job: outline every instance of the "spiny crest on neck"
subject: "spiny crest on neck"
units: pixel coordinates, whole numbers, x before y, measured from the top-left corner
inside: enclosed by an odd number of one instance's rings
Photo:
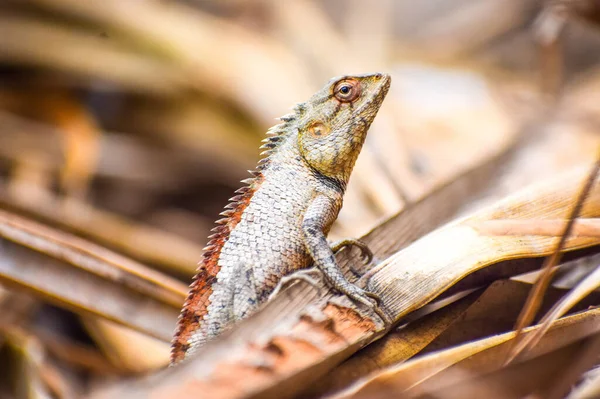
[[[266,133],[267,137],[262,140],[263,144],[260,149],[265,150],[260,153],[261,158],[258,162],[257,167],[258,172],[265,170],[270,161],[270,157],[293,130],[293,126],[299,117],[305,110],[305,105],[301,103],[295,106],[292,113],[277,118],[283,122],[269,128]],[[251,184],[252,178],[241,181],[245,183]],[[249,172],[253,174],[256,172]]]

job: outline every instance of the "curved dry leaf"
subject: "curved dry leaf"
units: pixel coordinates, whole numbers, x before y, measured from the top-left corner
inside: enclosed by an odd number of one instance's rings
[[[496,281],[490,285],[472,306],[468,309],[433,342],[420,353],[427,353],[442,350],[468,342],[513,330],[514,321],[518,315],[531,288],[530,284],[522,283],[510,279]],[[561,298],[565,295],[566,290],[557,288],[551,286],[542,304],[542,309],[548,309]],[[586,310],[600,300],[600,296],[595,294],[577,307],[578,311]]]
[[[95,78],[116,83],[129,90],[164,96],[170,96],[180,91],[183,85],[177,69],[171,68],[163,63],[118,47],[101,37],[100,32],[95,35],[88,32],[79,32],[64,26],[23,16],[2,14],[0,18],[0,61],[11,64],[40,66],[63,71],[88,78]],[[61,47],[64,51],[55,51]]]
[[[319,397],[328,392],[333,392],[345,387],[376,370],[405,361],[417,354],[434,341],[450,327],[478,298],[480,293],[476,292],[467,296],[395,331],[388,333],[385,337],[363,349],[312,384],[309,390],[302,395],[309,397]]]
[[[312,87],[300,60],[293,56],[284,46],[267,36],[260,35],[224,20],[180,3],[164,3],[159,1],[125,2],[118,0],[106,0],[100,8],[96,4],[72,0],[26,0],[30,4],[45,10],[95,23],[104,29],[126,38],[137,45],[137,49],[153,50],[152,55],[173,66],[166,77],[178,76],[179,82],[186,82],[189,86],[227,98],[248,110],[267,126],[271,124],[274,112],[278,115],[284,115],[286,108],[309,95]]]
[[[34,333],[44,347],[47,352],[57,359],[66,364],[71,365],[99,376],[112,376],[122,374],[123,370],[113,365],[96,349],[76,342],[72,342],[57,334],[36,330]]]
[[[582,347],[587,346],[588,342],[597,336],[582,340],[522,363],[481,374],[463,370],[458,366],[446,370],[433,380],[413,391],[408,391],[405,397],[410,398],[428,396],[447,399],[457,398],[521,399],[528,396],[558,399],[550,395],[556,390],[552,382],[562,379],[565,374],[570,372],[570,365],[576,363],[582,354]]]
[[[475,227],[481,232],[487,235],[522,236],[531,235],[559,237],[564,229],[565,219],[531,220],[523,220],[497,219],[480,222]],[[569,234],[570,237],[593,237],[600,238],[600,218],[579,218],[574,221],[572,230]]]
[[[84,105],[71,94],[66,92],[47,90],[45,95],[29,96],[29,112],[33,113],[59,127],[61,146],[63,147],[64,161],[60,171],[60,178],[61,188],[65,195],[82,200],[86,197],[91,178],[95,173],[101,145],[102,136],[95,118]]]
[[[238,397],[278,392],[283,396],[279,384],[286,384],[285,396],[289,397],[362,346],[386,332],[383,323],[373,314],[368,314],[346,298],[329,294],[320,296],[314,287],[302,280],[284,289],[257,314],[241,322],[221,338],[209,344],[199,352],[198,356],[188,362],[150,379],[96,394],[96,398],[121,396],[138,397],[192,397],[201,389],[207,396]],[[583,175],[580,169],[530,188],[468,218],[452,223],[422,238],[374,268],[367,288],[381,297],[386,310],[396,321],[426,304],[472,273],[504,260],[544,256],[552,250],[553,238],[540,236],[512,237],[485,236],[470,225],[474,222],[492,219],[550,219],[563,216]],[[595,187],[582,214],[586,217],[600,217],[600,187]],[[593,238],[575,238],[567,241],[565,250],[574,250],[600,244],[600,240]]]
[[[157,340],[142,333],[117,325],[112,322],[98,318],[84,317],[82,321],[86,329],[94,339],[95,342],[110,361],[122,371],[129,373],[142,373],[168,366],[170,353],[170,343]]]
[[[449,385],[456,384],[466,379],[482,375],[502,368],[507,350],[515,337],[515,332],[509,332],[430,354],[386,370],[367,380],[362,381],[347,391],[336,396],[336,398],[354,399],[380,397],[387,394],[417,396],[425,393],[439,390]],[[555,321],[548,334],[542,339],[542,343],[532,351],[527,353],[521,361],[532,359],[553,351],[600,332],[600,309],[594,309]],[[530,334],[540,326],[526,328],[526,334]],[[465,372],[462,376],[451,372],[458,369]]]
[[[530,290],[532,285],[511,280],[500,280],[493,283],[482,292],[475,292],[422,318],[417,320],[398,330],[389,333],[380,340],[361,350],[311,386],[308,396],[325,392],[333,392],[348,386],[369,373],[403,362],[414,356],[442,350],[468,342],[494,335],[511,331],[514,323]],[[543,309],[547,309],[565,294],[566,290],[551,288],[545,298]],[[598,302],[599,296],[595,295],[577,308],[580,310]]]
[[[202,253],[201,247],[185,239],[153,227],[136,224],[113,213],[96,209],[83,202],[69,201],[69,207],[65,207],[61,199],[44,190],[44,200],[33,200],[25,193],[15,190],[9,194],[0,186],[0,205],[10,209],[15,209],[21,213],[33,215],[38,219],[63,228],[68,229],[117,249],[128,255],[178,273],[190,276],[195,270],[196,264]]]
[[[464,278],[480,269],[500,261],[528,257],[540,257],[550,254],[553,249],[554,237],[529,235],[517,237],[509,236],[489,236],[477,230],[476,225],[483,221],[498,219],[554,219],[558,217],[564,217],[578,188],[578,184],[587,173],[581,169],[562,175],[556,179],[535,185],[467,218],[457,221],[422,238],[383,262],[369,272],[372,276],[368,284],[368,289],[383,296],[387,308],[393,315],[401,315],[424,305]],[[594,187],[581,214],[582,217],[600,217],[600,187]],[[568,238],[565,250],[572,250],[600,244],[597,238],[589,237]],[[418,264],[418,272],[410,273]]]
[[[61,188],[65,195],[81,199],[85,198],[90,181],[96,170],[98,157],[101,147],[101,134],[95,118],[84,105],[69,92],[65,90],[48,88],[41,93],[26,88],[12,91],[6,90],[3,97],[7,99],[5,107],[13,112],[28,115],[34,118],[38,118],[57,126],[54,147],[60,147],[64,155],[63,160],[60,164],[60,178]],[[9,142],[5,152],[16,155],[10,139],[3,138],[4,142]],[[18,133],[23,134],[22,129]],[[7,128],[3,125],[3,130]]]
[[[98,163],[95,176],[114,179],[125,184],[131,183],[156,190],[168,190],[189,184],[190,179],[206,178],[210,177],[224,181],[233,181],[240,176],[231,166],[239,162],[239,166],[247,165],[249,156],[236,153],[225,158],[207,155],[200,158],[195,155],[183,154],[179,151],[167,148],[159,149],[148,146],[136,139],[123,133],[103,132]],[[59,169],[63,163],[64,157],[59,141],[60,133],[59,129],[0,110],[0,157],[13,161],[22,162],[26,152],[43,153],[47,166],[53,170]],[[204,148],[204,155],[210,150]],[[209,171],[209,165],[214,166]],[[133,117],[136,122],[141,122]],[[157,122],[153,121],[156,127]]]
[[[0,211],[0,264],[0,280],[35,293],[76,311],[96,315],[136,329],[163,340],[170,341],[173,327],[187,291],[186,286],[169,277],[107,250],[70,235],[53,230],[4,211]]]

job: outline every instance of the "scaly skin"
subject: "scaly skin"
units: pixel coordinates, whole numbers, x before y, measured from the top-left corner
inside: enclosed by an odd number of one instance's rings
[[[176,363],[188,357],[206,342],[221,333],[235,322],[246,317],[268,298],[283,277],[314,264],[324,275],[330,286],[356,301],[378,310],[374,296],[347,281],[336,264],[335,257],[326,237],[341,208],[343,195],[353,167],[363,145],[368,129],[389,89],[391,78],[383,73],[335,78],[306,102],[295,107],[294,112],[281,118],[282,123],[271,128],[263,146],[265,158],[260,161],[253,178],[243,181],[249,185],[241,188],[222,214],[225,218],[218,221],[194,281],[180,317],[172,348],[172,363]]]

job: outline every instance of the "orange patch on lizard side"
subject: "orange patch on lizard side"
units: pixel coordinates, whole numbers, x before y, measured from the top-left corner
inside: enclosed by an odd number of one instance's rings
[[[214,234],[210,236],[210,240],[205,250],[201,263],[190,287],[189,293],[179,317],[178,326],[172,344],[171,363],[175,364],[183,360],[189,347],[189,341],[192,336],[200,327],[207,313],[210,303],[210,297],[213,292],[212,286],[217,277],[220,267],[218,263],[223,246],[227,241],[231,232],[240,221],[244,211],[250,203],[254,193],[260,186],[264,179],[262,173],[256,173],[254,180],[251,184],[236,191],[237,195],[231,199],[231,203],[227,206],[228,210],[223,213],[227,217],[216,222],[218,226],[213,229]]]

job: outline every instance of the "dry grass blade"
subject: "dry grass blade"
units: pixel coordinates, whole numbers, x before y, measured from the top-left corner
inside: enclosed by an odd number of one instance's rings
[[[173,326],[187,290],[184,284],[135,262],[78,238],[65,234],[0,210],[0,234],[2,238],[0,250],[0,279],[5,282],[31,291],[78,312],[89,313],[109,319],[164,340],[170,340]]]
[[[545,7],[538,17],[533,27],[533,36],[538,44],[540,76],[540,89],[553,100],[557,99],[564,79],[563,50],[563,35],[566,24],[567,13],[560,9],[566,6],[560,2],[555,2],[547,1]]]
[[[29,398],[40,399],[49,397],[50,393],[42,380],[41,372],[44,355],[44,350],[36,338],[17,328],[0,329],[0,336],[4,338],[3,352],[9,352],[4,361],[8,361],[8,364],[0,364],[0,368],[4,371],[0,375],[0,385],[3,389],[2,392],[10,397],[19,398]]]
[[[286,386],[285,396],[290,397],[300,388],[312,381],[321,373],[330,369],[359,348],[385,332],[384,327],[375,315],[368,315],[344,297],[318,294],[316,288],[301,280],[285,289],[253,317],[243,321],[220,339],[206,346],[195,358],[184,364],[150,379],[93,395],[94,398],[115,397],[193,397],[199,388],[210,397],[243,397],[251,395],[278,395],[283,398],[282,386]],[[564,214],[583,174],[580,169],[524,191],[470,217],[446,226],[424,237],[377,266],[367,288],[381,297],[387,313],[396,320],[423,306],[471,274],[503,260],[544,256],[552,252],[552,238],[543,236],[509,237],[488,236],[479,233],[469,223],[497,218],[534,219],[552,219]],[[591,194],[582,214],[587,217],[600,217],[600,188],[596,188]],[[586,237],[568,239],[564,250],[574,250],[600,244],[598,239]],[[523,272],[523,263],[512,269],[513,274]]]
[[[570,292],[563,298],[545,315],[541,321],[541,326],[535,333],[531,334],[520,342],[518,348],[522,351],[530,349],[537,344],[543,335],[548,329],[552,322],[562,316],[578,302],[600,287],[600,265],[593,273],[588,276]]]
[[[567,220],[553,253],[544,263],[541,275],[533,286],[530,294],[517,321],[515,328],[517,332],[517,339],[514,340],[516,346],[510,353],[506,363],[513,361],[525,348],[527,344],[521,344],[519,336],[526,326],[530,325],[538,311],[542,300],[554,273],[554,268],[560,260],[562,250],[573,229],[575,219],[580,215],[583,205],[589,194],[598,175],[600,168],[600,151],[598,157],[585,180],[583,186],[579,192],[572,207],[569,212]]]

